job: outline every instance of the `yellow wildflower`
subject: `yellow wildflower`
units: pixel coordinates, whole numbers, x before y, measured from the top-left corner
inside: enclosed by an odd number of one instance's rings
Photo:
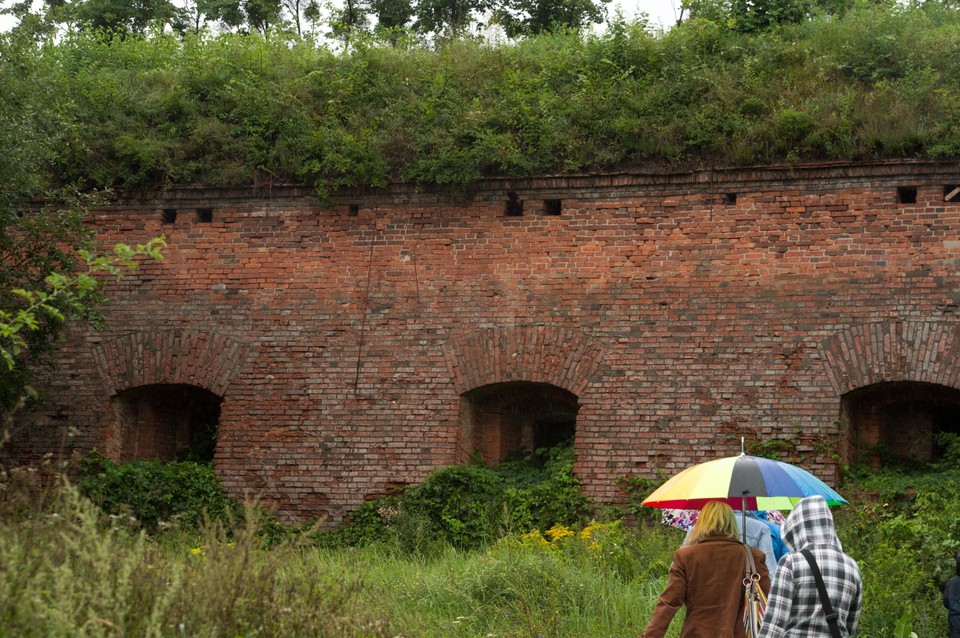
[[[550,540],[555,543],[567,537],[575,535],[573,534],[575,533],[565,526],[560,524],[556,524],[548,530],[546,533]]]

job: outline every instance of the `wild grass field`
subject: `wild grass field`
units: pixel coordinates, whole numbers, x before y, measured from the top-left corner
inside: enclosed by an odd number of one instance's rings
[[[131,506],[104,498],[109,473],[125,466],[104,469],[100,460],[97,474],[40,488],[37,471],[17,471],[4,473],[0,535],[0,634],[6,636],[208,636],[213,637],[272,636],[450,638],[624,638],[638,635],[647,621],[665,578],[671,555],[684,533],[659,523],[655,515],[616,517],[607,509],[604,522],[555,523],[543,529],[505,530],[506,515],[499,512],[500,532],[473,544],[451,541],[416,499],[416,490],[404,499],[376,503],[348,529],[331,532],[311,527],[285,528],[252,502],[195,525],[180,511],[147,526]],[[934,467],[863,473],[843,486],[850,503],[834,511],[842,542],[864,571],[865,600],[860,637],[909,636],[895,632],[898,622],[925,638],[946,635],[946,619],[938,590],[953,571],[953,555],[960,546],[956,462],[947,460]],[[679,635],[679,617],[668,635]],[[461,513],[464,525],[479,524]],[[188,508],[192,496],[179,494]],[[147,500],[137,506],[148,512]]]

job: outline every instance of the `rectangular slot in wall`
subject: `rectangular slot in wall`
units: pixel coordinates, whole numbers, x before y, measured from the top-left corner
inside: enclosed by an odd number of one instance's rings
[[[551,216],[560,216],[562,212],[562,200],[558,199],[548,199],[544,201],[544,215]]]
[[[912,204],[916,203],[917,197],[917,187],[913,186],[898,186],[896,190],[897,192],[897,202],[903,204]]]
[[[505,216],[523,216],[523,203],[519,198],[516,192],[512,191],[508,191],[508,198],[505,205]]]
[[[211,223],[213,219],[213,208],[202,208],[197,210],[197,221],[201,223]]]

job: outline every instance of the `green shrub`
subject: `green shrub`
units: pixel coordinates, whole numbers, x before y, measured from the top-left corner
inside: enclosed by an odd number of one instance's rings
[[[463,549],[475,549],[489,544],[506,534],[538,529],[545,530],[557,524],[573,525],[585,522],[590,503],[579,491],[579,483],[573,474],[573,452],[571,446],[562,446],[522,455],[493,467],[479,463],[443,468],[432,473],[420,484],[412,487],[401,495],[369,501],[347,517],[349,522],[333,534],[320,534],[320,542],[331,544],[365,545],[375,542],[388,542],[402,551],[424,552],[444,543]]]
[[[211,463],[181,462],[137,461],[119,464],[94,451],[82,460],[78,478],[78,486],[88,498],[110,516],[128,518],[131,522],[152,532],[172,526],[188,529],[198,529],[206,518],[225,520],[237,514],[239,505],[225,495]]]
[[[404,500],[404,507],[410,511],[419,513],[432,522],[438,533],[456,547],[476,548],[491,542],[496,539],[495,516],[502,498],[503,482],[493,469],[483,465],[476,464],[464,466],[453,466],[441,469],[433,473],[422,483],[410,491]]]
[[[539,530],[544,531],[557,524],[573,526],[585,523],[592,508],[590,501],[581,493],[579,481],[574,474],[574,455],[572,446],[564,445],[551,448],[545,448],[504,461],[494,469],[505,483],[500,532]]]
[[[851,503],[834,511],[839,534],[847,552],[859,562],[863,576],[865,599],[861,634],[865,636],[888,636],[903,615],[912,614],[913,630],[920,636],[942,635],[945,630],[945,617],[939,594],[947,579],[955,573],[954,555],[960,548],[960,467],[957,463],[960,447],[957,435],[941,434],[937,441],[946,451],[939,461],[929,464],[913,463],[873,470],[868,468],[854,468],[843,491]]]

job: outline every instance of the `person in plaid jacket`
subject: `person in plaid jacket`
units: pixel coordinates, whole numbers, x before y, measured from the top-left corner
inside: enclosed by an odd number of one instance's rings
[[[858,563],[844,552],[836,533],[832,514],[824,498],[819,495],[802,499],[793,510],[781,528],[782,537],[790,552],[781,558],[770,592],[759,638],[823,638],[831,635],[814,576],[809,564],[800,551],[806,549],[811,551],[821,571],[830,603],[837,614],[840,633],[843,637],[855,637],[862,605],[862,581]]]

